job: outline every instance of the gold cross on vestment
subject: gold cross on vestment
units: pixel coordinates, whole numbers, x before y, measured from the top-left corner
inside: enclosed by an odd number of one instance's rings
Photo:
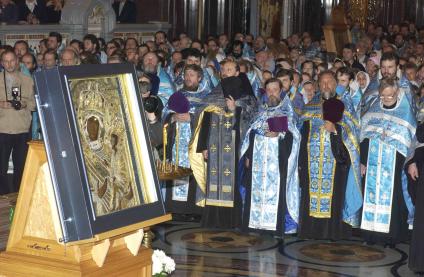
[[[213,143],[210,147],[211,152],[215,152],[217,149],[216,145],[214,144]]]
[[[224,125],[227,129],[231,127],[232,126],[231,122],[227,121],[226,121]]]
[[[230,152],[231,148],[229,145],[226,145],[224,148],[224,149],[227,153]]]
[[[216,175],[217,171],[216,168],[212,168],[211,170],[211,174],[214,175]]]
[[[227,167],[224,172],[225,177],[226,176],[228,176],[232,173],[231,172]]]

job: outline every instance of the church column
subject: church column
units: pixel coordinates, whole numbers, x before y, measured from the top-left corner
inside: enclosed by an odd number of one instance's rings
[[[218,0],[217,3],[217,34],[220,34],[225,32],[225,0]]]
[[[283,32],[285,28],[285,34],[290,35],[295,32],[300,32],[304,30],[305,12],[305,0],[284,0],[283,3],[283,22],[286,22],[287,18],[290,17],[290,19],[288,22],[289,26],[287,28],[283,25]],[[317,1],[321,1],[319,0],[314,0]],[[288,36],[283,36],[286,37]]]
[[[198,1],[196,0],[186,0],[187,4],[187,13],[186,18],[187,22],[186,27],[186,33],[187,31],[189,37],[194,38],[198,37],[197,36],[198,26],[197,28],[198,21],[196,20],[198,15]]]
[[[377,18],[378,23],[385,25],[392,24],[401,23],[405,18],[406,13],[405,10],[406,2],[408,1],[388,0],[377,0],[379,1],[375,1],[378,6],[378,14],[379,14]]]
[[[415,21],[416,25],[419,26],[423,26],[424,24],[424,0],[411,0],[406,2],[406,18],[408,18]]]
[[[204,30],[205,12],[205,0],[198,0],[197,3],[197,30],[196,35],[197,39],[202,39]]]
[[[249,32],[255,37],[259,35],[259,30],[258,32],[259,26],[259,19],[260,21],[259,14],[259,5],[258,0],[251,0],[250,3],[250,11],[249,15],[250,19]]]
[[[293,30],[293,9],[294,5],[292,0],[284,0],[283,3],[282,18],[281,23],[282,21],[281,38],[286,38],[292,34]]]
[[[334,7],[338,5],[341,1],[337,0],[322,0],[322,2],[325,12],[325,23],[329,22],[329,21],[331,17],[331,13]]]
[[[250,8],[252,4],[251,1],[245,0],[233,0],[231,9],[232,15],[232,20],[231,25],[232,25],[231,29],[232,33],[240,32],[241,33],[245,34],[249,32],[250,18]]]

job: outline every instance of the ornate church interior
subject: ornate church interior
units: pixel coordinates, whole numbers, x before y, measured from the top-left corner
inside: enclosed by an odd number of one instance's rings
[[[38,277],[61,276],[290,276],[360,277],[365,276],[424,276],[424,242],[420,236],[424,229],[424,0],[0,0],[0,276]]]

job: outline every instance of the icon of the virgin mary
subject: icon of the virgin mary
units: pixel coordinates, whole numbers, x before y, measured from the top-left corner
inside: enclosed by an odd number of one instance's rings
[[[88,142],[90,149],[94,150],[98,150],[102,147],[101,128],[101,123],[98,117],[94,116],[90,116],[86,121],[86,132],[88,135]]]

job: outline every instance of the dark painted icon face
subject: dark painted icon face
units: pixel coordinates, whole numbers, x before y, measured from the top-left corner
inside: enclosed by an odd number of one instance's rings
[[[94,141],[98,140],[99,134],[99,129],[100,125],[98,120],[96,117],[92,116],[87,121],[87,130],[89,137],[90,141]]]

